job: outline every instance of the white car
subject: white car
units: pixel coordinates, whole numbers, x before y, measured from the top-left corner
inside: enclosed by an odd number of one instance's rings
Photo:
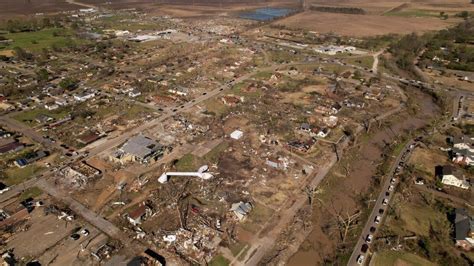
[[[393,191],[394,190],[394,186],[392,185],[390,185],[388,189],[389,191]]]
[[[382,202],[383,205],[388,205],[388,199],[386,198],[384,198]]]
[[[395,178],[392,178],[390,182],[392,185],[395,184],[396,180]]]
[[[374,222],[376,223],[374,224],[379,224],[381,220],[381,216],[376,216]]]
[[[361,265],[364,261],[365,257],[364,255],[360,254],[357,258],[357,264]]]
[[[79,232],[84,236],[88,236],[89,235],[89,231],[88,230],[84,228],[85,229],[83,229]]]
[[[371,243],[373,239],[373,235],[369,234],[368,234],[366,238],[366,242],[369,243]]]

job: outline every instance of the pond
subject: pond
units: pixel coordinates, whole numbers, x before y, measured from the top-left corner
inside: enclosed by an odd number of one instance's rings
[[[294,9],[286,8],[272,8],[268,7],[266,8],[260,8],[250,11],[246,11],[239,14],[239,17],[242,18],[260,21],[269,21],[273,20],[277,18],[283,17],[288,15],[295,11]]]

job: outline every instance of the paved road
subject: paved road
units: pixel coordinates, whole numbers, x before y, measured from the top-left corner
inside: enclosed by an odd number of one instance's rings
[[[110,222],[104,219],[77,201],[73,199],[70,195],[62,193],[52,184],[48,180],[44,179],[40,179],[35,183],[38,187],[64,204],[68,206],[77,214],[83,217],[87,221],[94,226],[112,238],[119,239],[125,243],[129,243],[129,238],[125,239],[122,235],[120,229]]]
[[[392,165],[388,175],[385,181],[382,186],[382,190],[376,202],[365,226],[361,234],[348,262],[349,266],[353,265],[357,265],[357,259],[361,252],[362,245],[366,243],[366,238],[369,233],[370,235],[370,229],[372,226],[377,228],[377,226],[374,222],[375,218],[379,215],[383,218],[387,212],[387,206],[383,206],[383,200],[386,199],[390,202],[393,196],[393,190],[387,197],[385,192],[388,192],[388,188],[392,185],[391,180],[394,176],[397,168],[400,162],[404,162],[408,159],[412,149],[409,149],[410,145],[414,144],[414,141],[409,141],[404,147],[402,151],[398,156]],[[384,212],[381,216],[379,213],[379,209],[384,209]],[[396,185],[399,183],[397,179],[393,185],[395,190]],[[362,263],[362,265],[365,261],[365,258]]]

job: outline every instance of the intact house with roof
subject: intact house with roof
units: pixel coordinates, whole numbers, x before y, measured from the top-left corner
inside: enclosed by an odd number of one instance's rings
[[[134,162],[147,163],[152,162],[159,158],[163,155],[165,151],[165,147],[157,142],[148,137],[144,136],[140,134],[135,136],[131,138],[126,142],[108,158],[112,161],[123,164],[129,162]]]
[[[466,179],[459,177],[461,176],[453,167],[449,165],[444,165],[446,166],[437,166],[435,170],[436,174],[440,179],[441,177],[441,182],[446,185],[453,186],[464,189],[469,189],[470,185],[468,181]]]
[[[456,246],[461,248],[467,251],[471,250],[474,246],[474,221],[468,213],[466,209],[456,208],[455,211],[455,223],[454,225]]]
[[[127,213],[126,216],[127,220],[133,225],[136,226],[142,223],[143,220],[147,217],[151,215],[151,210],[147,205],[142,203],[134,209]]]
[[[474,165],[474,149],[473,147],[471,138],[470,138],[466,136],[461,136],[463,137],[454,137],[453,140],[453,146],[451,150],[451,153],[452,161],[457,164],[463,165],[470,166]]]
[[[22,150],[25,147],[23,143],[21,143],[15,139],[11,138],[0,138],[0,154],[17,152],[18,151]]]
[[[43,158],[47,157],[49,154],[49,152],[47,151],[37,151],[35,152],[29,153],[23,157],[16,160],[15,160],[14,164],[19,167],[22,168]]]

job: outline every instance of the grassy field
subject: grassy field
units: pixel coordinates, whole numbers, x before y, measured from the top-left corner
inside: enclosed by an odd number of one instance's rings
[[[45,48],[50,48],[53,46],[62,47],[67,46],[75,42],[73,39],[74,37],[71,31],[66,29],[54,28],[48,28],[38,31],[34,32],[30,32],[8,33],[2,36],[8,39],[12,39],[12,42],[5,46],[0,48],[1,49],[11,49],[14,47],[19,47],[31,51],[39,51]]]
[[[419,235],[428,236],[430,228],[430,224],[436,221],[446,220],[447,218],[442,214],[437,212],[431,208],[426,207],[411,203],[407,203],[399,206],[399,213],[400,219],[396,220],[390,216],[387,220],[387,225],[395,231],[403,235],[407,232],[415,233]]]
[[[41,195],[43,192],[40,188],[36,187],[32,187],[23,191],[20,196],[20,200],[24,200],[31,197],[31,198],[35,198]]]
[[[386,16],[391,16],[410,17],[439,17],[439,12],[434,11],[430,10],[423,10],[412,9],[408,10],[405,10],[395,11],[384,14]]]
[[[225,266],[229,265],[230,261],[226,259],[226,258],[221,255],[218,255],[214,257],[209,263],[210,266]]]
[[[437,265],[421,257],[414,254],[404,252],[388,251],[383,251],[385,252],[378,253],[374,256],[371,262],[371,265],[378,266],[404,265],[423,266]]]
[[[14,116],[14,119],[27,124],[29,125],[33,124],[33,125],[37,124],[37,120],[36,122],[35,119],[38,115],[43,114],[51,117],[57,119],[61,119],[65,118],[69,113],[70,115],[70,109],[68,108],[60,108],[56,110],[50,111],[44,108],[35,108],[37,109],[28,110],[20,113]],[[33,120],[30,122],[28,121]]]
[[[34,164],[32,164],[23,168],[19,168],[15,167],[5,170],[6,178],[1,181],[5,183],[10,186],[19,184],[29,179],[35,174],[42,170],[42,167],[38,166]]]
[[[218,145],[211,150],[201,158],[189,153],[180,158],[176,164],[177,171],[196,171],[201,165],[205,164],[216,163],[218,160],[222,152],[228,147],[227,143],[223,142]]]
[[[374,61],[372,56],[365,56],[361,57],[358,57],[346,58],[345,61],[350,64],[357,65],[362,67],[371,69]]]

